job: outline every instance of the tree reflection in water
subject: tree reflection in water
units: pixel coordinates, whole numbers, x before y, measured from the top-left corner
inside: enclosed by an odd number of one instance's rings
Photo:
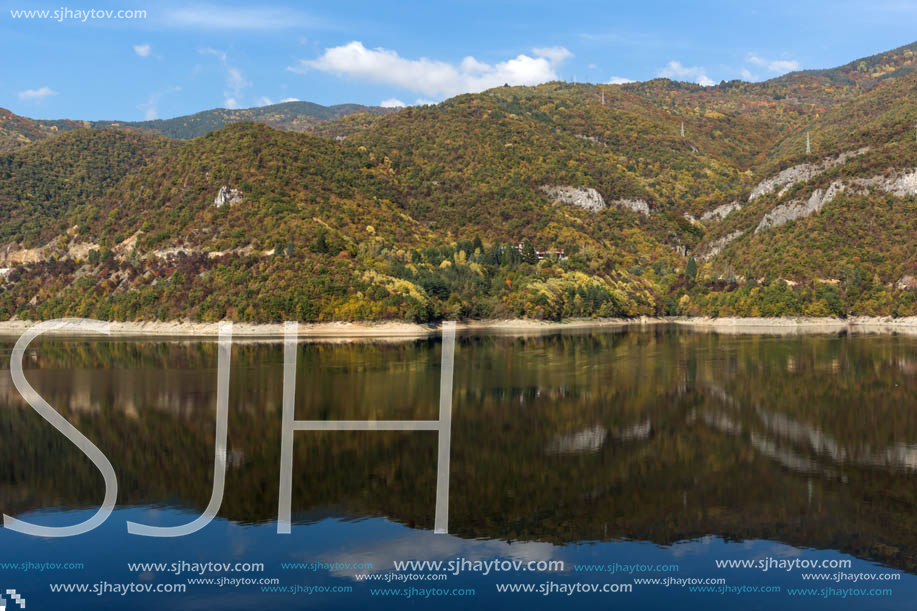
[[[537,336],[460,336],[456,351],[451,480],[450,531],[462,537],[558,543],[626,538],[666,544],[714,533],[728,539],[772,539],[798,546],[836,549],[914,572],[917,559],[917,479],[917,339],[892,336],[721,336],[661,327],[648,330],[591,331]],[[216,344],[208,342],[43,339],[35,342],[24,363],[33,387],[105,452],[119,474],[119,505],[177,506],[200,512],[210,498],[216,383]],[[303,523],[324,515],[384,516],[416,528],[432,529],[436,470],[435,432],[307,432],[295,437],[293,517]],[[303,344],[298,355],[297,419],[433,419],[437,418],[440,344],[427,342]],[[227,488],[220,516],[243,524],[276,520],[280,450],[282,345],[236,342],[232,361]],[[0,505],[11,516],[36,509],[93,507],[103,496],[102,478],[89,461],[22,402],[8,375],[10,341],[2,343],[4,371],[0,371]]]

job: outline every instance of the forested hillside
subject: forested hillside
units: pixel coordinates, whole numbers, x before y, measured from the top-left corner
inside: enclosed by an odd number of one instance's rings
[[[257,122],[282,130],[308,132],[316,131],[325,124],[355,115],[357,119],[354,125],[370,122],[376,117],[393,112],[393,109],[350,104],[326,106],[304,101],[293,101],[270,105],[243,109],[214,109],[176,118],[141,121],[114,121],[36,120],[16,115],[8,110],[0,108],[0,152],[15,150],[30,143],[52,137],[59,133],[82,128],[104,129],[115,128],[178,139],[189,139],[199,137],[232,123],[245,122]],[[349,133],[335,127],[323,128],[323,134],[332,136]]]
[[[376,115],[385,114],[393,110],[379,107],[371,107],[354,104],[343,104],[326,107],[315,103],[300,101],[292,101],[272,105],[243,109],[216,109],[170,119],[162,119],[134,122],[104,121],[93,122],[93,127],[100,128],[120,127],[138,130],[177,139],[187,139],[199,137],[230,124],[240,122],[253,122],[262,123],[278,129],[292,131],[311,131],[324,122],[336,120],[353,114]]]
[[[31,143],[51,137],[59,133],[75,129],[89,127],[89,122],[62,120],[56,121],[36,120],[16,115],[8,110],[0,107],[0,152],[12,151]]]
[[[914,44],[834,69],[793,73],[764,83],[727,82],[711,88],[661,79],[624,85],[549,83],[535,87],[504,87],[396,112],[294,103],[249,111],[214,111],[146,125],[75,129],[0,155],[1,317],[49,318],[68,315],[127,320],[173,319],[253,321],[526,317],[557,319],[576,316],[701,315],[917,315],[917,81]],[[25,119],[19,132],[45,138],[52,125],[30,124]]]

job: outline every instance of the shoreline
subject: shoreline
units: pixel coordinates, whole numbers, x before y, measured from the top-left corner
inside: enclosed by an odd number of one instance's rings
[[[917,335],[917,317],[896,318],[886,317],[852,317],[847,319],[802,317],[760,318],[656,317],[642,317],[631,319],[574,319],[557,322],[520,319],[463,321],[455,323],[458,332],[518,335],[549,333],[558,331],[674,325],[694,330],[727,334],[760,334],[775,335],[857,333]],[[310,340],[358,340],[362,339],[399,340],[420,339],[437,336],[441,333],[441,325],[412,323],[400,321],[380,322],[354,322],[299,323],[299,338]],[[111,337],[216,338],[219,323],[196,323],[184,321],[164,322],[110,322]],[[234,323],[233,338],[276,340],[284,337],[284,323]],[[19,336],[38,322],[32,321],[0,321],[0,336]],[[55,336],[99,336],[77,329],[61,329],[47,332]]]
[[[896,334],[917,335],[917,317],[894,318],[890,317],[857,316],[844,319],[828,317],[787,317],[765,318],[738,318],[734,317],[716,318],[705,317],[689,318],[676,317],[666,320],[671,324],[680,325],[699,331],[708,331],[726,334],[761,334],[780,335],[803,334],[834,334],[842,332],[865,334]]]

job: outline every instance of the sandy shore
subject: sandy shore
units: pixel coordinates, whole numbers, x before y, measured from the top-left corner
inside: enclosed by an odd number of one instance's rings
[[[456,327],[458,331],[516,335],[548,333],[560,331],[671,324],[702,331],[730,334],[800,334],[849,332],[854,333],[897,333],[917,335],[917,317],[901,318],[880,317],[828,318],[686,318],[680,317],[658,318],[643,317],[632,319],[576,319],[557,322],[530,320],[487,320],[458,322]],[[442,329],[439,325],[402,322],[332,322],[328,323],[299,323],[299,338],[322,340],[378,339],[400,340],[421,338],[438,335]],[[163,337],[192,338],[215,337],[218,331],[218,323],[168,322],[110,322],[110,335],[122,337]],[[237,323],[233,325],[233,338],[276,339],[284,336],[284,325]],[[0,321],[0,336],[19,336],[36,323],[32,321]],[[60,329],[49,333],[57,335],[85,335],[84,331],[76,329]]]
[[[298,332],[300,338],[329,339],[412,339],[440,335],[442,325],[401,322],[329,322],[325,323],[299,323]],[[465,321],[456,323],[456,330],[466,332],[484,332],[518,334],[549,332],[566,329],[600,328],[613,326],[618,327],[665,322],[661,319],[580,319],[558,322],[516,319],[512,320]],[[110,322],[110,332],[111,336],[182,337],[215,337],[218,332],[218,323],[198,323],[182,321],[165,322]],[[281,338],[285,335],[284,324],[265,324],[233,323],[233,338]],[[33,321],[0,321],[0,336],[18,336],[37,323]],[[66,328],[49,331],[49,335],[86,335],[81,329]]]

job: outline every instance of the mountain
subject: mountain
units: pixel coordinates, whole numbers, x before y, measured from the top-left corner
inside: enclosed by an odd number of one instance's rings
[[[325,106],[309,102],[293,101],[272,105],[243,109],[215,109],[169,119],[160,119],[144,121],[102,121],[36,120],[16,115],[8,110],[0,108],[0,152],[15,150],[32,142],[48,138],[61,132],[84,128],[104,129],[119,128],[179,139],[189,139],[199,137],[230,124],[240,122],[253,122],[262,123],[280,130],[309,132],[326,123],[336,121],[352,115],[359,115],[360,123],[371,123],[374,118],[395,111],[387,108],[348,104]],[[332,128],[324,134],[334,136],[339,134]],[[348,132],[346,127],[342,127],[345,136]]]
[[[61,132],[81,128],[89,127],[89,123],[85,122],[65,120],[37,120],[16,115],[8,110],[0,107],[0,152],[11,151],[36,141],[48,138]]]
[[[133,122],[103,121],[93,122],[93,127],[98,128],[120,127],[139,130],[177,139],[187,139],[199,137],[230,124],[240,122],[253,122],[262,123],[280,130],[307,132],[324,122],[332,121],[354,114],[382,115],[393,111],[385,108],[364,106],[356,104],[345,104],[326,106],[304,101],[292,101],[283,103],[245,109],[215,109],[176,118]]]
[[[888,79],[896,78],[914,72],[917,67],[917,43],[912,43],[892,50],[856,60],[836,68],[797,71],[769,81],[774,87],[789,86],[795,88],[797,93],[803,90],[815,97],[821,97],[830,101],[839,97],[848,98],[863,90],[869,89]]]
[[[763,178],[755,189],[735,201],[741,208],[709,226],[699,251],[714,255],[708,264],[712,276],[742,275],[759,279],[768,275],[810,285],[796,293],[808,293],[809,313],[848,313],[835,293],[862,294],[857,312],[874,314],[911,312],[915,293],[905,289],[899,295],[883,290],[888,287],[909,287],[917,269],[917,207],[913,198],[917,190],[917,108],[914,96],[917,85],[917,73],[906,71],[896,77],[884,79],[866,91],[819,114],[804,127],[787,133],[770,151],[758,174]],[[742,297],[718,295],[717,303]],[[807,134],[812,154],[805,155]],[[754,307],[744,311],[739,305],[739,313],[756,313]],[[710,312],[709,302],[699,309]]]
[[[917,107],[914,44],[832,69],[797,72],[763,83],[725,82],[710,88],[663,79],[623,85],[548,83],[534,87],[505,87],[393,112],[292,103],[241,111],[212,111],[148,125],[99,123],[0,155],[0,264],[9,268],[0,295],[0,316],[51,318],[65,314],[115,319],[223,319],[254,321],[517,317],[626,316],[661,314],[765,316],[796,315],[917,314]],[[202,135],[186,142],[159,137],[160,133]]]
[[[0,244],[13,239],[27,243],[65,233],[69,227],[65,221],[114,186],[132,170],[143,168],[150,160],[178,144],[165,139],[120,131],[80,129],[68,132],[24,148],[14,154],[0,155]]]

